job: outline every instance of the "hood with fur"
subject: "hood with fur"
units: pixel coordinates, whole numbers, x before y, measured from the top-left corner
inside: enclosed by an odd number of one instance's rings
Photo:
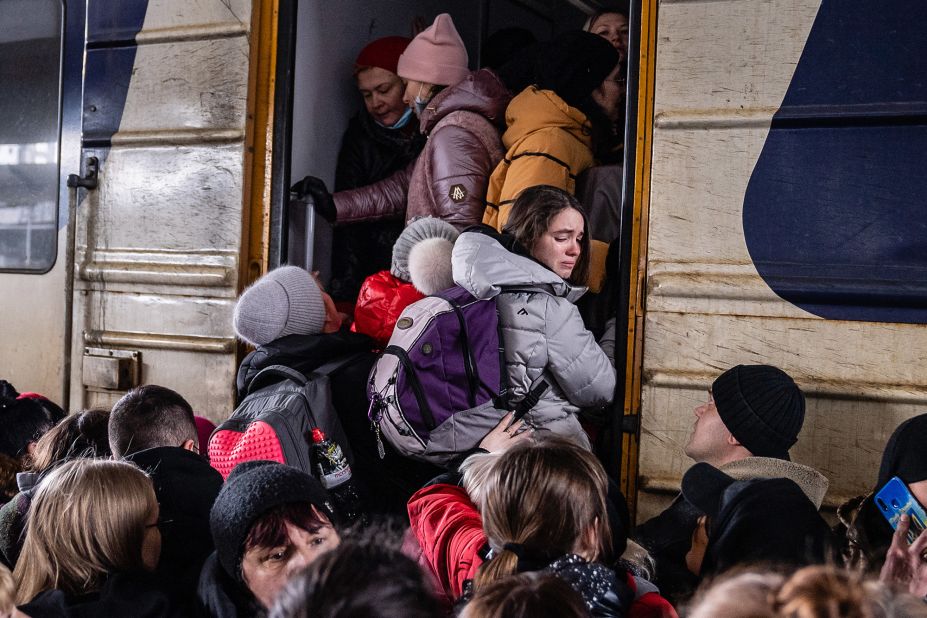
[[[723,465],[718,469],[737,480],[745,480],[759,478],[786,478],[796,483],[811,502],[819,510],[829,486],[829,480],[821,473],[809,466],[775,458],[761,457],[750,457]]]

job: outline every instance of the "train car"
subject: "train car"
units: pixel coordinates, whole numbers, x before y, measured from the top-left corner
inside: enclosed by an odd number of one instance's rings
[[[636,312],[641,330],[632,396],[640,395],[639,520],[658,511],[678,490],[680,477],[691,463],[682,451],[694,422],[693,408],[707,400],[707,390],[718,373],[738,363],[770,363],[793,375],[807,396],[807,416],[792,458],[821,470],[830,480],[826,508],[872,488],[885,441],[901,420],[925,411],[927,400],[927,183],[919,169],[927,142],[925,65],[927,10],[923,3],[896,0],[878,5],[825,0],[709,1],[663,0],[653,37],[657,57],[652,69],[653,136],[648,145],[649,194],[641,200],[640,260]]]
[[[626,151],[621,248],[621,376],[606,461],[632,499],[639,496],[639,519],[656,511],[675,491],[688,462],[682,451],[697,406],[716,373],[739,362],[770,362],[791,373],[808,394],[809,414],[794,456],[831,477],[830,504],[867,487],[886,436],[927,399],[927,272],[921,174],[916,170],[923,138],[925,9],[915,0],[896,0],[873,16],[862,3],[819,0],[642,0],[632,2]],[[302,0],[0,0],[1,83],[7,85],[0,110],[0,376],[23,388],[57,396],[70,409],[110,404],[135,383],[161,383],[182,392],[201,414],[221,420],[234,408],[234,376],[242,351],[230,324],[235,297],[248,282],[292,256],[287,189],[292,179],[311,173],[331,182],[341,133],[360,102],[349,75],[354,56],[364,43],[379,36],[411,33],[411,24],[451,12],[477,66],[485,36],[505,24],[528,27],[540,38],[580,26],[587,15],[608,4],[597,0]]]

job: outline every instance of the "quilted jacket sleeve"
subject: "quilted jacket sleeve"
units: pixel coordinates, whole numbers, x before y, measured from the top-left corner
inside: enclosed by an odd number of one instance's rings
[[[405,168],[384,179],[369,185],[355,189],[335,193],[333,197],[337,213],[337,223],[348,223],[397,217],[405,212],[407,194],[411,175],[415,163],[414,161]]]
[[[596,341],[592,333],[586,329],[578,310],[573,304],[564,299],[552,297],[548,299],[546,317],[546,336],[548,343],[548,368],[571,403],[579,407],[589,407],[605,405],[613,399],[616,381],[616,372],[612,362]]]
[[[495,158],[474,133],[458,125],[447,125],[437,129],[429,137],[429,145],[423,153],[429,153],[432,180],[430,189],[437,216],[455,225],[459,229],[480,223],[484,209],[488,180],[496,163]]]
[[[423,488],[413,495],[408,504],[411,530],[423,550],[422,556],[442,586],[444,593],[455,599],[461,597],[464,581],[473,578],[482,562],[478,552],[486,542],[480,515],[462,487],[439,484]]]

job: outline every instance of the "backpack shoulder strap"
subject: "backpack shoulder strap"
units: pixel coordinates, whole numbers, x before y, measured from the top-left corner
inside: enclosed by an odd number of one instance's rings
[[[247,387],[246,396],[264,387],[284,379],[291,379],[303,387],[307,382],[307,378],[302,373],[284,365],[272,365],[263,369],[256,374]]]

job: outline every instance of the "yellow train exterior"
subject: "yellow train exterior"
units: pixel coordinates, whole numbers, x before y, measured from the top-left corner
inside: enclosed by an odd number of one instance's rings
[[[864,12],[862,3],[819,0],[647,0],[632,3],[635,48],[628,194],[630,217],[628,340],[624,412],[640,418],[640,430],[624,437],[624,488],[638,500],[638,518],[652,514],[672,496],[689,462],[682,451],[698,405],[716,374],[737,363],[772,363],[792,374],[808,395],[808,417],[792,458],[820,469],[832,482],[826,503],[833,504],[870,486],[884,442],[898,422],[923,410],[927,397],[927,279],[921,258],[883,258],[865,230],[886,234],[882,218],[868,223],[853,217],[866,203],[856,204],[841,218],[841,186],[864,196],[882,178],[844,136],[866,129],[869,143],[894,144],[885,127],[918,144],[920,91],[905,91],[906,112],[898,112],[899,101],[807,100],[819,56],[831,59],[827,92],[840,92],[839,72],[854,69],[859,40],[837,50],[819,48],[843,12]],[[219,420],[232,410],[239,349],[230,325],[234,299],[244,285],[274,263],[284,178],[310,173],[331,179],[332,156],[348,114],[331,103],[351,99],[350,70],[351,52],[370,37],[390,34],[415,16],[451,10],[469,44],[479,40],[480,24],[494,18],[494,2],[383,1],[301,2],[299,9],[284,0],[157,0],[62,2],[28,0],[51,15],[45,38],[58,27],[61,43],[57,138],[24,138],[14,131],[0,130],[0,186],[28,162],[24,154],[4,156],[4,145],[53,143],[54,222],[46,207],[41,223],[55,232],[49,261],[0,262],[0,378],[65,401],[71,409],[110,404],[134,383],[159,383],[183,392],[197,411]],[[912,205],[925,202],[911,171],[900,163],[885,191],[895,188],[901,225],[893,241],[903,248],[925,230]],[[39,220],[0,198],[0,253],[5,225],[19,247]],[[806,233],[825,224],[802,219],[819,208],[837,229],[858,230],[856,252],[840,253],[841,243]],[[291,69],[312,105],[290,122],[279,103]],[[0,47],[25,46],[4,24],[25,10],[26,0],[0,0]],[[289,14],[299,24],[305,44],[296,55],[281,42],[281,16]],[[894,0],[910,10],[895,29],[922,31],[924,13],[914,2]],[[539,1],[514,3],[538,19],[556,3]],[[282,174],[276,157],[290,140],[294,164]],[[810,180],[803,173],[822,161],[837,172]],[[817,151],[803,140],[838,131]],[[794,191],[820,184],[830,192],[802,196]],[[857,175],[837,161],[848,152]],[[20,68],[17,79],[28,80],[31,70]],[[818,250],[834,245],[833,260]],[[779,195],[799,210],[776,204]],[[590,12],[597,2],[578,3]]]

